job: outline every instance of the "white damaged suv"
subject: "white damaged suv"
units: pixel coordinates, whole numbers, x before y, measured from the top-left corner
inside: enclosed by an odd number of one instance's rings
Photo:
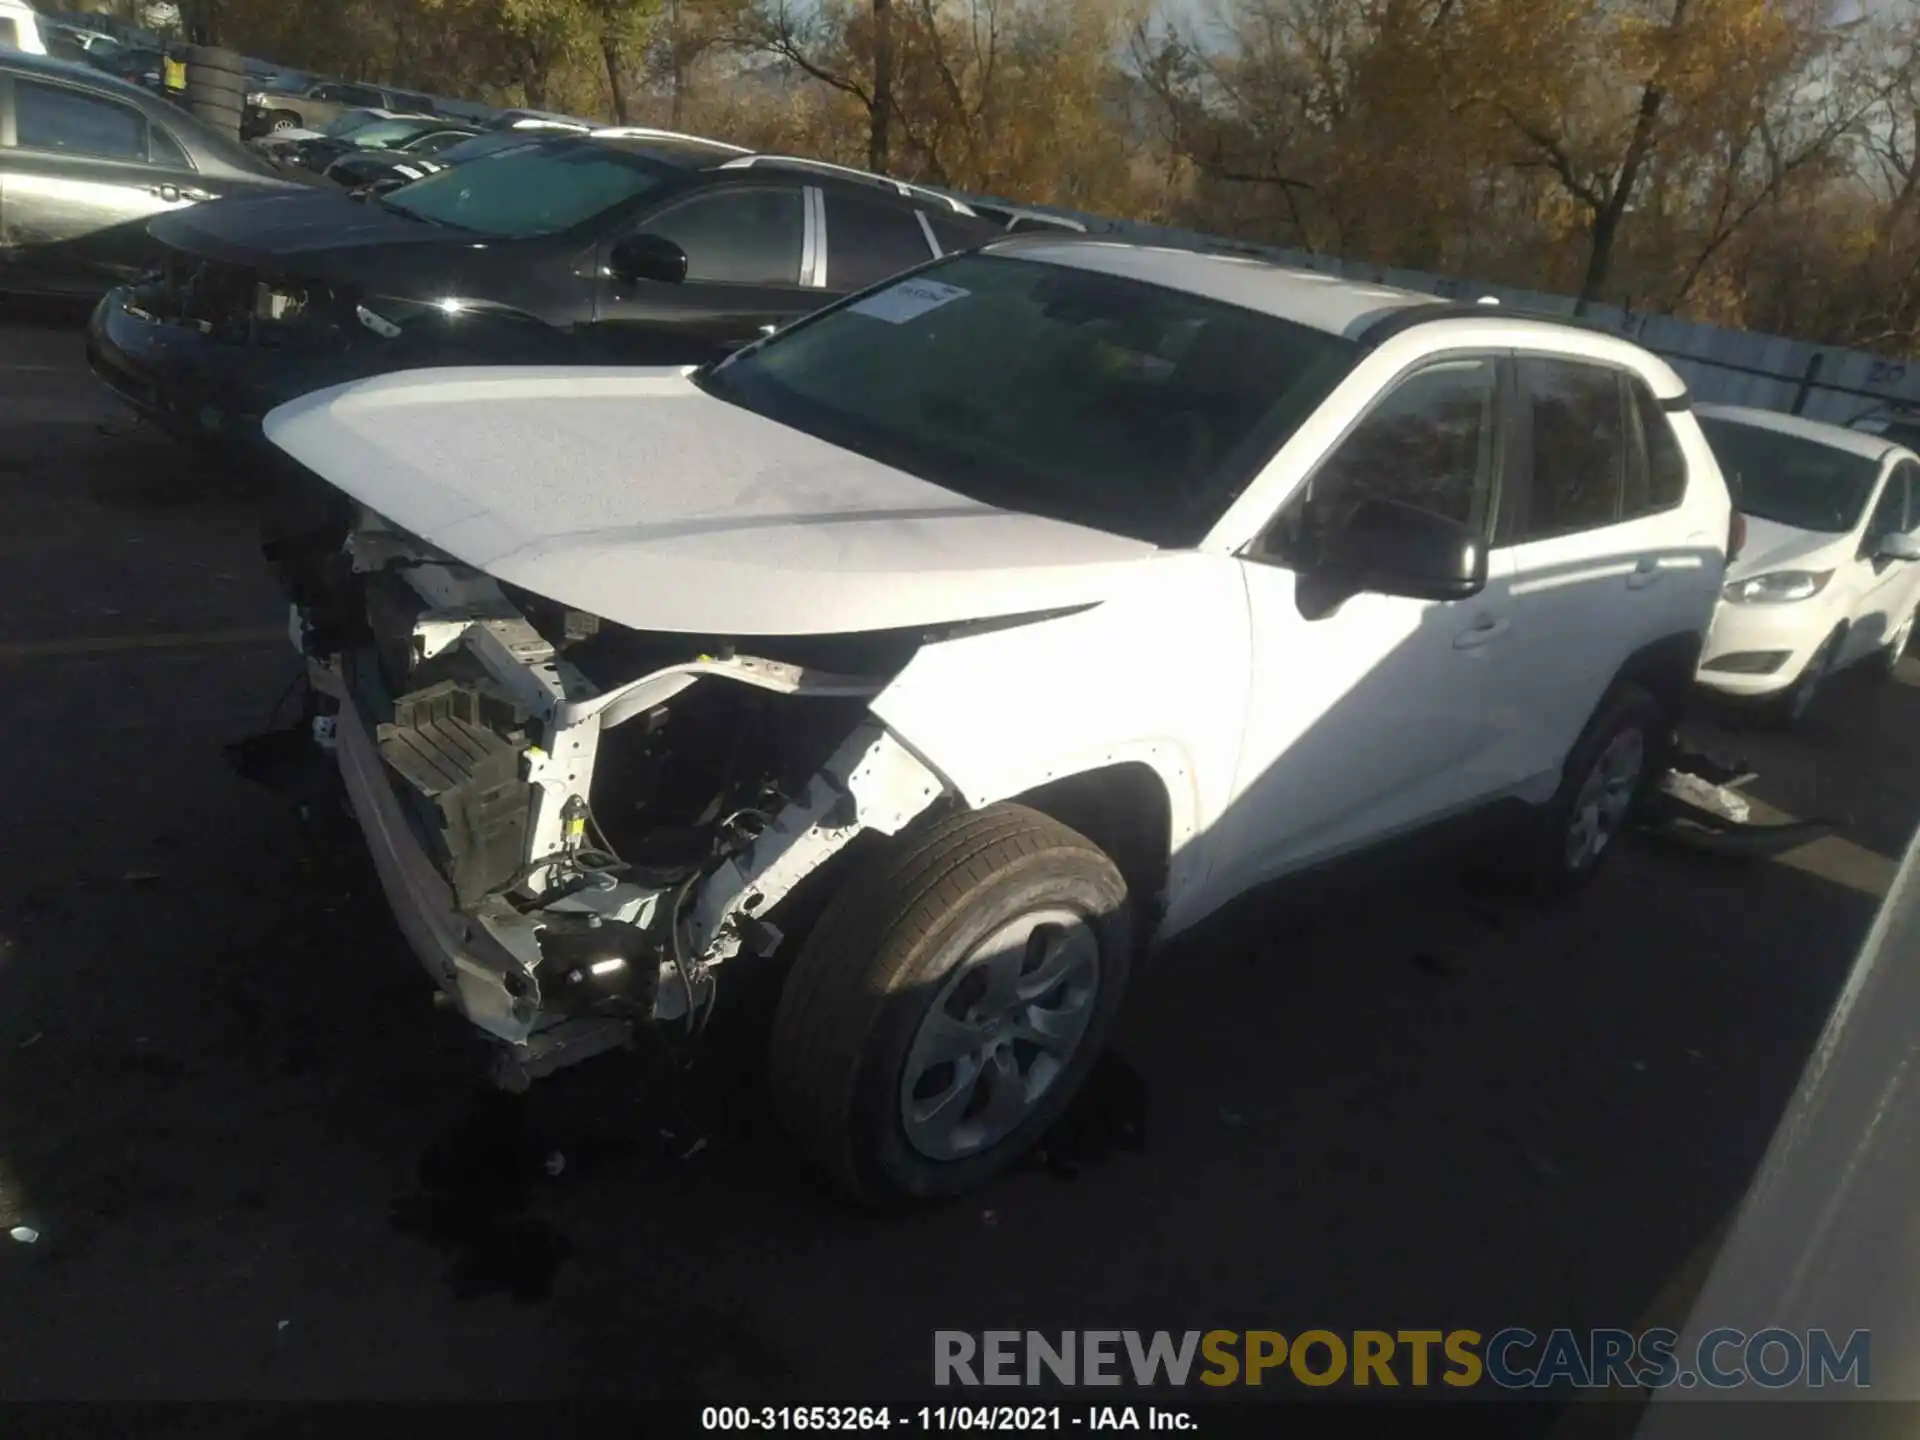
[[[467,369],[400,373],[319,392],[271,412],[266,435],[319,480],[314,510],[271,534],[345,784],[401,929],[445,994],[495,1040],[509,1085],[629,1041],[639,1025],[701,1026],[730,966],[752,953],[786,966],[770,1047],[772,1097],[805,1148],[852,1193],[869,1198],[948,1195],[980,1182],[1030,1146],[1084,1076],[1144,952],[1259,883],[1485,805],[1517,801],[1533,869],[1555,886],[1590,875],[1650,778],[1695,669],[1726,561],[1730,499],[1675,373],[1632,343],[1566,325],[1300,273],[1243,257],[1032,235],[946,258],[837,304],[707,369]]]

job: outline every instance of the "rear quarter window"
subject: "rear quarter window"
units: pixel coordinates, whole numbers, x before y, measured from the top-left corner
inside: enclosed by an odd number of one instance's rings
[[[1679,506],[1685,498],[1688,472],[1684,456],[1666,414],[1646,384],[1635,376],[1626,377],[1634,432],[1629,463],[1623,518],[1662,512]]]

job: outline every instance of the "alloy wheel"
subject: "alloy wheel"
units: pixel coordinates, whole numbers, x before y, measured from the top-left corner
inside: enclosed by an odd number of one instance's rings
[[[1646,762],[1646,740],[1639,728],[1628,728],[1615,735],[1597,757],[1577,793],[1565,837],[1564,854],[1568,870],[1580,871],[1594,864],[1625,823],[1642,779]]]
[[[1101,977],[1100,948],[1096,930],[1079,914],[1061,907],[1024,913],[989,934],[949,973],[923,1018],[910,1045],[899,1088],[900,1117],[906,1137],[915,1150],[932,1160],[953,1161],[989,1148],[1014,1131],[1073,1062],[1093,1015]]]
[[[1798,722],[1806,716],[1825,679],[1835,648],[1834,637],[1829,637],[1809,660],[1789,694],[1787,711],[1790,721]]]

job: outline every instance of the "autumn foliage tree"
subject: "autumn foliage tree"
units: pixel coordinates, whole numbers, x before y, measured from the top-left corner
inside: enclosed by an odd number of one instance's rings
[[[429,91],[691,129],[980,193],[1142,218],[1276,244],[1890,349],[1911,349],[1920,330],[1920,0],[1876,0],[1850,22],[1832,0],[1178,0],[884,0],[328,0],[201,0],[218,12],[222,43],[329,73],[398,81]]]

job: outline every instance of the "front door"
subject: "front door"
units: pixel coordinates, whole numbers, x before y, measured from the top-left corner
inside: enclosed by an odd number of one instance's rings
[[[694,364],[719,358],[827,302],[827,293],[811,283],[807,238],[812,231],[809,189],[798,184],[768,183],[704,191],[638,221],[633,229],[674,240],[688,256],[687,278],[680,283],[620,278],[603,262],[599,267],[595,326],[606,358],[628,364]]]
[[[1229,893],[1435,820],[1494,788],[1497,772],[1485,699],[1506,656],[1508,587],[1497,563],[1480,595],[1439,603],[1363,592],[1324,615],[1302,601],[1302,566],[1314,540],[1365,499],[1385,499],[1430,510],[1489,535],[1497,505],[1504,448],[1505,366],[1495,357],[1465,356],[1428,363],[1400,380],[1330,453],[1243,562],[1251,614],[1253,677],[1233,801],[1213,832],[1209,887]]]
[[[1920,470],[1911,460],[1895,463],[1871,509],[1856,556],[1848,565],[1848,574],[1837,578],[1852,591],[1851,622],[1839,662],[1847,663],[1880,648],[1913,611],[1920,598],[1920,563],[1882,557],[1877,554],[1886,536],[1910,532],[1920,521],[1914,484]]]
[[[96,293],[140,273],[156,253],[145,227],[153,216],[197,199],[196,176],[177,144],[134,106],[57,80],[11,76],[13,122],[10,136],[0,136],[0,289],[42,292]]]

